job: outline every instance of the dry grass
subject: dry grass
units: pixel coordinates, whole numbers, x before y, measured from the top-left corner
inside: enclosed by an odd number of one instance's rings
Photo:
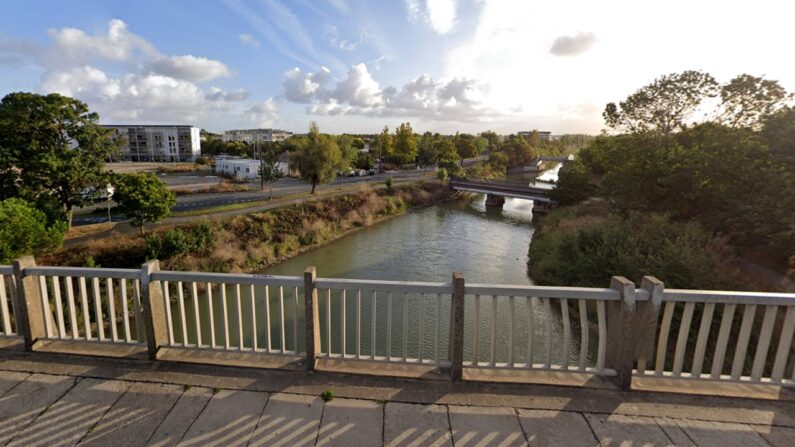
[[[163,163],[157,167],[157,172],[165,174],[175,173],[179,173],[194,172],[200,170],[205,167],[196,163]]]
[[[120,223],[117,222],[106,222],[102,223],[88,225],[78,226],[74,226],[68,230],[66,234],[64,239],[67,240],[80,237],[94,234],[102,232],[109,230],[113,228]]]
[[[241,192],[251,191],[253,189],[246,184],[242,184],[227,180],[223,180],[217,184],[206,188],[195,189],[181,188],[174,189],[173,192],[178,195],[182,195],[206,193],[218,193]]]

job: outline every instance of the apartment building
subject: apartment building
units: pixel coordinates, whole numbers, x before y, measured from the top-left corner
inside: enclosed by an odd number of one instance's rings
[[[228,130],[224,132],[223,141],[227,142],[234,141],[241,141],[250,144],[257,142],[277,142],[284,141],[292,135],[292,132],[288,132],[283,130],[273,129],[238,129],[234,130]]]
[[[104,125],[102,126],[115,132],[114,136],[122,141],[121,152],[121,158],[126,161],[169,162],[177,162],[194,161],[200,154],[200,129],[196,127],[187,125]]]
[[[537,131],[536,130],[532,131],[519,131],[517,135],[525,138],[529,138],[533,131],[538,132],[537,133],[542,141],[550,141],[551,139],[551,132],[549,131]]]

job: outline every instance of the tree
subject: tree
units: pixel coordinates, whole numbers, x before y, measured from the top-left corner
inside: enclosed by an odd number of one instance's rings
[[[719,115],[716,120],[721,123],[733,127],[759,127],[762,119],[772,114],[783,107],[786,101],[791,97],[781,85],[775,80],[768,80],[742,73],[720,88],[721,105]]]
[[[589,198],[597,190],[591,183],[585,167],[580,160],[576,159],[564,164],[559,171],[558,178],[555,188],[550,193],[550,198],[562,206],[566,206],[575,204]]]
[[[270,194],[270,198],[272,198],[272,183],[282,177],[282,173],[278,166],[279,162],[279,146],[274,144],[264,146],[260,152],[259,157],[260,161],[259,174],[261,182],[261,189],[264,189],[265,184],[269,185]]]
[[[495,132],[491,131],[485,131],[480,134],[481,137],[486,139],[488,144],[487,147],[488,150],[491,151],[498,149],[500,142],[500,138]]]
[[[469,134],[457,134],[454,139],[455,148],[462,164],[465,159],[476,157],[480,153],[475,143],[475,138]]]
[[[437,141],[440,138],[438,134],[434,135],[426,131],[421,137],[418,146],[418,165],[424,166],[435,165],[439,155],[436,153]]]
[[[398,164],[406,164],[414,162],[417,158],[418,148],[416,140],[412,129],[410,123],[401,123],[395,131],[394,146],[394,151],[391,158]]]
[[[437,165],[440,169],[444,169],[449,177],[454,178],[460,178],[463,174],[463,170],[460,165],[460,160],[454,144],[450,139],[440,139],[436,145],[436,153],[438,154]]]
[[[320,134],[316,123],[312,121],[308,137],[300,143],[299,147],[291,157],[291,167],[298,170],[302,179],[312,183],[311,193],[314,194],[318,182],[327,182],[333,179],[341,164],[342,158],[337,142],[332,136],[325,134]]]
[[[357,159],[358,151],[354,144],[354,138],[346,133],[337,137],[337,142],[340,152],[341,157],[340,164],[340,171],[347,172]]]
[[[508,159],[508,168],[512,167],[523,166],[531,162],[535,158],[535,154],[532,148],[525,138],[520,137],[516,135],[510,135],[501,143],[500,150],[505,153]]]
[[[763,127],[761,133],[762,137],[775,157],[781,160],[785,166],[789,166],[795,174],[795,107],[787,107],[774,114],[765,118]]]
[[[65,220],[70,227],[73,208],[91,203],[91,196],[85,192],[104,183],[103,169],[105,160],[118,149],[118,145],[110,136],[109,131],[98,125],[99,116],[89,110],[86,104],[78,100],[57,94],[41,95],[30,93],[11,93],[3,98],[0,104],[0,199],[8,197],[19,197],[34,203],[48,214],[49,221]]]
[[[382,131],[377,138],[377,142],[379,163],[379,168],[384,158],[390,157],[393,153],[394,149],[393,140],[392,136],[389,132],[388,126],[384,126]]]
[[[158,179],[154,173],[138,173],[117,176],[115,180],[117,187],[115,198],[121,211],[125,213],[133,226],[139,226],[143,235],[145,223],[160,221],[168,215],[171,209],[176,203],[176,199],[174,193],[170,191],[165,183]]]
[[[638,90],[618,105],[611,103],[607,104],[603,116],[608,126],[618,130],[627,130],[633,132],[656,131],[663,135],[668,135],[685,127],[688,120],[705,99],[718,96],[718,84],[711,75],[697,71],[685,71],[685,72],[666,75],[656,79],[650,84]]]
[[[45,213],[35,208],[30,202],[17,198],[10,198],[0,201],[0,264],[9,264],[15,259],[23,255],[36,254],[49,249],[56,248],[61,245],[66,228],[65,222],[60,221],[48,226]]]

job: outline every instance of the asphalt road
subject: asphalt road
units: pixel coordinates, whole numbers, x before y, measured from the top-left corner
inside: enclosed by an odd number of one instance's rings
[[[271,197],[268,189],[264,191],[253,191],[222,193],[209,193],[178,195],[176,205],[171,209],[175,212],[199,210],[232,204],[258,201]],[[418,180],[424,177],[432,176],[433,169],[428,169],[405,171],[398,171],[362,177],[349,177],[344,179],[344,184],[363,184],[384,182],[388,176],[392,176],[394,180]],[[283,178],[272,184],[274,198],[310,191],[312,186],[298,179],[288,178]],[[107,216],[89,215],[87,216],[74,216],[73,221],[73,226],[78,226],[108,222]],[[317,190],[327,190],[341,187],[339,176],[333,183],[318,185]],[[123,214],[115,214],[112,217],[113,222],[127,220]],[[259,187],[259,182],[248,184],[253,188]],[[103,205],[98,203],[97,208]]]

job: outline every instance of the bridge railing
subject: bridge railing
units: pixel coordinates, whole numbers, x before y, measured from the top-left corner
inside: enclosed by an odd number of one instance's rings
[[[494,369],[517,371],[553,371],[557,374],[588,374],[608,377],[623,389],[630,389],[633,377],[791,385],[795,383],[795,294],[665,289],[661,281],[646,276],[639,287],[623,277],[614,277],[609,288],[550,287],[465,283],[464,276],[456,272],[450,282],[439,283],[319,278],[311,267],[302,276],[282,276],[160,271],[158,261],[149,261],[140,269],[77,268],[36,266],[31,257],[18,260],[13,267],[0,265],[0,336],[23,338],[27,351],[48,350],[45,342],[56,340],[61,344],[93,342],[107,346],[132,346],[157,361],[165,349],[191,350],[193,361],[209,360],[204,353],[221,352],[295,356],[307,369],[315,369],[317,359],[376,362],[430,367],[449,372],[454,379],[466,378],[465,370],[482,373]]]

